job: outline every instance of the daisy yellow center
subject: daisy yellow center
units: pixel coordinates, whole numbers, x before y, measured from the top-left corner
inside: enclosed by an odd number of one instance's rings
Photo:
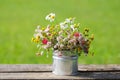
[[[52,19],[56,18],[54,17],[56,16],[51,16]]]

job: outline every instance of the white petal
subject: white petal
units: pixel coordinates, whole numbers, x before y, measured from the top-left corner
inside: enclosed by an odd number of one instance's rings
[[[45,52],[41,51],[41,55],[43,55],[43,53]]]
[[[37,29],[40,29],[40,25],[39,26],[38,24]]]
[[[60,24],[61,29],[66,29],[68,26],[69,25],[63,22],[61,23]]]
[[[70,19],[66,18],[68,19],[64,20],[68,23],[70,23]]]
[[[74,25],[70,25],[71,29],[74,31],[75,30]]]
[[[49,15],[47,15],[45,19],[48,20],[50,19]]]
[[[45,19],[51,22],[53,22],[55,17],[55,14],[53,13],[51,13],[45,17]],[[53,17],[54,17],[54,18],[53,19]]]

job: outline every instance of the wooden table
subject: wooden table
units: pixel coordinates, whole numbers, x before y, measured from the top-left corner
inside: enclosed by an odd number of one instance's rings
[[[111,64],[107,65],[79,65],[78,68],[79,68],[78,75],[74,76],[58,76],[54,75],[51,71],[52,71],[52,65],[35,64],[1,64],[0,67],[0,79],[53,79],[51,80],[56,79],[61,79],[59,80],[64,79],[120,79],[120,65]]]

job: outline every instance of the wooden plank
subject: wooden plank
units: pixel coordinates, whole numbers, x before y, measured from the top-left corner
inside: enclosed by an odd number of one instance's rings
[[[51,71],[51,65],[45,64],[39,64],[41,65],[37,64],[6,64],[2,65],[1,63],[0,68],[0,73],[3,72],[26,72],[31,71],[29,72],[33,71],[31,72],[37,71],[35,72],[40,71]]]
[[[120,79],[120,65],[113,64],[105,65],[79,65],[78,68],[79,68],[78,75],[74,76],[57,76],[53,74],[52,73],[52,65],[44,64],[45,65],[41,64],[6,64],[2,65],[1,63],[0,68],[0,79],[53,79],[51,80],[56,79],[61,79],[59,80],[64,79]]]
[[[120,71],[120,65],[118,64],[114,64],[100,65],[96,65],[90,64],[92,65],[79,65],[78,67],[80,71]]]
[[[66,79],[120,79],[120,72],[88,72],[84,71],[86,72],[79,72],[79,74],[75,76],[57,76],[53,74],[51,73],[53,72],[41,72],[35,73],[37,72],[27,73],[0,73],[0,79],[61,79],[59,80]]]
[[[52,69],[52,65],[44,64],[12,64],[14,65],[10,64],[6,64],[2,65],[1,63],[0,68],[0,73],[5,72],[32,72],[47,71],[51,71]],[[78,67],[79,71],[120,71],[120,65],[111,64],[109,65],[79,65]]]

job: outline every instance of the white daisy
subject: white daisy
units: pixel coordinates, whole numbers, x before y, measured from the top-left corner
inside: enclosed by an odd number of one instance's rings
[[[43,35],[41,33],[38,33],[33,35],[35,37],[40,36],[40,38],[43,38]]]
[[[67,18],[65,21],[68,23],[72,24],[73,23],[74,23],[75,18]]]
[[[60,23],[61,30],[62,29],[66,29],[68,26],[69,25],[65,22],[64,22]]]
[[[37,29],[40,29],[41,26],[39,25],[38,24]]]
[[[53,13],[48,14],[45,18],[47,20],[51,22],[53,22],[55,18],[55,14]]]

